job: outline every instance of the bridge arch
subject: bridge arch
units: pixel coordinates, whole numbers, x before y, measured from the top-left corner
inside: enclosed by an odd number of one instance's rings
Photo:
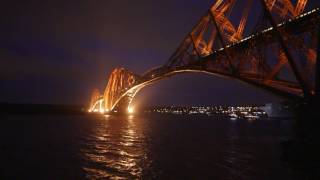
[[[320,21],[320,8],[316,8],[303,14],[307,1],[305,0],[289,1],[284,2],[279,0],[261,0],[257,1],[251,0],[241,1],[217,0],[213,4],[187,35],[166,63],[162,66],[150,70],[140,76],[122,68],[117,68],[111,73],[106,90],[102,96],[104,105],[103,110],[127,110],[136,94],[144,87],[149,85],[157,81],[180,73],[195,72],[200,72],[215,75],[221,77],[234,79],[269,91],[284,97],[295,99],[309,98],[319,94],[320,96],[320,88],[319,81],[320,77],[319,48],[318,32]],[[247,23],[251,7],[256,7],[256,4],[260,4],[262,17],[257,23],[253,33],[246,36],[244,32],[247,27]],[[239,25],[235,24],[231,20],[230,15],[236,2],[241,3],[246,3],[241,16],[233,17],[239,21]],[[291,76],[293,79],[287,78]],[[286,72],[289,76],[285,75]]]
[[[122,112],[127,112],[131,107],[132,109],[132,103],[137,94],[144,88],[148,86],[152,85],[160,81],[165,80],[170,77],[182,74],[196,73],[205,74],[211,75],[219,78],[231,80],[236,81],[247,84],[248,85],[252,87],[255,87],[264,90],[269,93],[271,92],[273,94],[283,98],[292,98],[292,96],[288,96],[288,94],[282,93],[284,92],[269,89],[261,88],[260,84],[251,83],[242,79],[236,78],[232,76],[228,75],[223,75],[219,73],[208,70],[192,69],[180,69],[182,70],[177,70],[170,72],[167,73],[160,77],[156,77],[140,84],[134,86],[127,91],[127,93],[124,93],[122,97],[117,101],[113,108],[116,109],[117,112],[121,111]],[[293,97],[296,98],[298,97]]]

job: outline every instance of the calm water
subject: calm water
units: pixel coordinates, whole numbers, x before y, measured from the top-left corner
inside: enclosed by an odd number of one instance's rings
[[[147,115],[114,117],[116,116],[93,116],[31,115],[27,116],[19,115],[1,116],[0,135],[0,155],[1,159],[0,172],[0,179],[86,179],[204,179],[260,179],[290,179],[290,173],[285,163],[281,161],[280,141],[289,133],[290,121],[280,120],[258,120],[254,121],[242,120],[231,120],[220,117],[196,116],[152,115]]]

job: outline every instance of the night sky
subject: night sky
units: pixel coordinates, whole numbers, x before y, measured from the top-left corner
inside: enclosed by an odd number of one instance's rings
[[[213,0],[142,0],[136,1],[120,0],[94,0],[60,1],[29,0],[27,1],[9,1],[3,2],[0,8],[0,102],[29,103],[74,104],[88,104],[93,88],[98,87],[101,91],[105,88],[110,71],[116,67],[124,67],[136,73],[141,74],[150,68],[164,64],[193,26],[209,7]],[[203,74],[185,74],[161,81],[142,90],[136,98],[135,103],[141,105],[198,105],[263,103],[280,100],[279,98],[259,89],[237,82]]]

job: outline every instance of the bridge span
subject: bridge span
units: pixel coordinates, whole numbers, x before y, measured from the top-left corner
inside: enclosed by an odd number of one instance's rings
[[[320,8],[315,8],[305,11],[307,0],[288,1],[276,0],[261,0],[257,1],[251,0],[242,1],[230,0],[216,0],[208,10],[200,19],[169,59],[164,65],[151,69],[141,75],[136,74],[124,68],[117,68],[112,71],[105,90],[101,95],[97,89],[93,92],[90,104],[89,111],[103,113],[111,111],[115,112],[126,111],[131,112],[131,102],[135,96],[143,87],[177,74],[194,72],[207,73],[220,77],[234,79],[272,92],[281,96],[295,100],[318,97],[320,90],[319,86],[320,76],[320,64],[317,59],[319,54]],[[250,16],[250,12],[255,13],[259,9],[259,16],[253,26],[249,27]],[[233,15],[232,11],[240,2],[242,6],[242,15]],[[237,18],[238,25],[234,25]]]

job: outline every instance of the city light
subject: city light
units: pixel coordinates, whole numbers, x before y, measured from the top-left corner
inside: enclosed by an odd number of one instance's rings
[[[203,114],[209,116],[220,114],[229,118],[232,120],[241,119],[257,119],[261,118],[266,117],[268,116],[265,111],[261,107],[255,106],[224,106],[226,107],[218,106],[199,106],[183,107],[169,106],[166,106],[162,107],[154,107],[150,109],[146,110],[146,112],[151,113],[163,113],[172,114],[183,115]]]

